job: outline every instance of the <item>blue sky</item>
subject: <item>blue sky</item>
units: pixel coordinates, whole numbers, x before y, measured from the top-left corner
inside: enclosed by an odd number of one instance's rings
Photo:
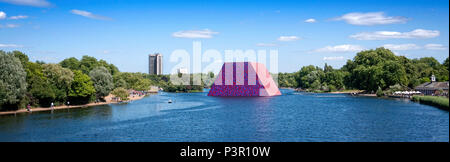
[[[148,54],[158,52],[164,55],[164,73],[168,74],[176,62],[169,62],[169,56],[176,49],[185,49],[192,54],[192,41],[201,41],[203,50],[215,49],[223,53],[225,50],[246,49],[278,49],[279,72],[295,72],[303,66],[311,64],[321,66],[327,63],[339,69],[348,59],[352,59],[358,51],[383,46],[389,48],[397,54],[412,58],[431,56],[442,62],[449,54],[449,1],[445,0],[372,1],[366,0],[357,2],[352,1],[261,1],[158,1],[118,0],[114,1],[84,0],[0,0],[0,49],[5,51],[18,50],[25,52],[32,61],[41,60],[55,63],[69,57],[81,58],[82,55],[89,55],[115,64],[121,71],[134,72],[148,72]]]

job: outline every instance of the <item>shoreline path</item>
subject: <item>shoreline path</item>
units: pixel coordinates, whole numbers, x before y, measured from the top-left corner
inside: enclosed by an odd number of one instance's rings
[[[56,106],[52,107],[54,108],[53,110],[67,109],[78,108],[85,108],[93,106],[105,105],[109,104],[120,103],[116,101],[114,101],[111,99],[115,96],[111,95],[109,95],[105,97],[105,102],[90,103],[82,105],[68,105],[70,106],[64,105],[60,106]],[[50,111],[53,109],[49,107],[34,107],[36,108],[31,108],[32,111],[27,111],[27,109],[21,109],[13,111],[10,111],[0,112],[0,115],[4,115],[22,113],[30,113],[40,111]],[[138,95],[130,95],[128,101],[132,101],[141,99],[145,97],[145,95],[140,96]]]

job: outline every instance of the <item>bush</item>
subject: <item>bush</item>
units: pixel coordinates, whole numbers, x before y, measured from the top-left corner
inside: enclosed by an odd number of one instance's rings
[[[377,97],[385,96],[384,95],[384,94],[381,88],[382,87],[378,87],[378,90],[376,92]]]

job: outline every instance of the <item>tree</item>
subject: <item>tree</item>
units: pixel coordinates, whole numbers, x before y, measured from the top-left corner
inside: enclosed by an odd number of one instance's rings
[[[74,75],[72,71],[66,68],[63,68],[61,65],[57,64],[43,64],[42,67],[43,76],[45,77],[48,83],[52,85],[53,86],[48,86],[54,88],[53,93],[54,91],[56,95],[56,99],[59,101],[65,101],[67,98],[67,93],[73,81]]]
[[[448,70],[446,71],[450,71],[449,66],[450,68],[449,61],[449,57],[447,57],[443,63],[444,68],[445,68]]]
[[[141,78],[142,79],[140,79],[134,84],[132,88],[135,90],[140,91],[145,91],[149,90],[151,85],[150,80]]]
[[[110,73],[112,75],[118,74],[119,72],[118,68],[114,65],[113,64],[109,64],[104,60],[98,60],[95,58],[90,56],[84,55],[81,60],[79,60],[73,57],[69,58],[64,60],[59,63],[62,67],[68,68],[72,70],[81,70],[84,74],[88,74],[94,69],[101,66],[105,67]]]
[[[326,73],[325,72],[325,77],[323,82],[327,84],[330,88],[331,89],[335,90],[338,89],[343,89],[345,87],[344,84],[345,73],[341,70],[332,70],[334,71],[330,71]]]
[[[294,87],[292,88],[298,87],[298,85],[297,81],[295,77],[295,73],[279,73],[278,76],[278,83],[280,87]]]
[[[27,63],[29,60],[28,56],[25,54],[19,51],[12,51],[13,56],[19,59],[24,69],[26,67]]]
[[[370,91],[376,91],[380,87],[381,89],[385,89],[389,86],[394,84],[409,85],[409,80],[407,74],[415,73],[414,69],[406,72],[405,65],[412,66],[409,62],[407,58],[401,57],[394,55],[390,50],[381,47],[374,50],[368,50],[359,52],[354,58],[353,61],[348,61],[346,65],[341,69],[348,71],[350,75],[346,77],[344,82],[348,85],[346,86]]]
[[[44,76],[43,69],[42,65],[37,63],[29,62],[28,62],[26,67],[27,79],[26,79],[28,87],[27,88],[28,92],[27,96],[30,102],[28,102],[32,105],[49,106],[51,102],[52,102],[56,99],[57,95],[55,91],[59,89],[56,86],[51,84],[48,80],[48,78]]]
[[[26,73],[21,63],[20,59],[16,58],[10,53],[6,53],[0,50],[0,90],[2,91],[0,94],[0,105],[7,105],[11,106],[16,104],[24,97],[26,90],[27,85],[26,80]],[[17,108],[17,104],[15,107]]]
[[[92,70],[89,74],[89,75],[93,82],[96,92],[96,97],[100,99],[108,95],[114,87],[113,79],[109,71],[105,67],[101,66]]]
[[[42,106],[50,106],[50,103],[55,101],[60,92],[54,92],[58,90],[58,88],[54,87],[56,86],[49,83],[46,78],[34,77],[33,77],[30,82],[31,82],[31,87],[30,85],[29,91],[33,97],[37,98],[38,99],[37,103],[33,103],[36,104],[38,104]]]
[[[383,91],[382,91],[381,87],[378,87],[377,91],[376,92],[377,97],[380,97],[384,95]]]
[[[99,60],[97,64],[97,66],[101,66],[105,67],[109,71],[111,75],[117,74],[119,72],[118,68],[114,65],[113,64],[109,64],[104,60]]]
[[[323,69],[325,73],[330,72],[334,70],[332,66],[328,65],[327,64],[326,62],[324,68],[325,69]]]
[[[314,89],[320,87],[321,80],[319,79],[324,75],[323,70],[318,67],[312,66],[314,65],[308,65],[310,66],[306,66],[302,67],[300,71],[296,72],[295,77],[299,87],[306,89],[308,88],[312,88]],[[315,82],[316,82],[314,85],[312,84]]]
[[[121,79],[115,80],[114,81],[114,87],[117,88],[121,87],[124,88],[128,87],[127,82],[123,79],[119,78]]]
[[[126,100],[124,101],[128,100],[128,95],[129,97],[127,90],[121,87],[114,89],[111,93],[117,97],[118,97],[122,100]]]
[[[387,86],[398,84],[404,86],[408,85],[408,80],[404,66],[403,67],[400,63],[393,61],[387,61],[385,62],[380,64],[379,66],[381,66],[381,71],[382,69],[383,73],[382,77],[385,82]],[[388,87],[383,87],[386,88]]]
[[[65,59],[59,63],[62,67],[67,68],[73,70],[80,70],[80,64],[79,60],[73,57],[72,57]]]
[[[75,100],[76,101],[72,103],[87,103],[91,97],[95,94],[95,89],[93,85],[93,83],[88,75],[84,74],[79,70],[75,70],[74,73],[74,79],[71,85],[68,95],[71,99]]]

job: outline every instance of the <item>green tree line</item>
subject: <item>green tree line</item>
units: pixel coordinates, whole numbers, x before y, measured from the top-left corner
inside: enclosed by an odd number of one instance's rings
[[[133,89],[143,91],[148,90],[153,83],[150,76],[140,73],[121,73],[116,66],[90,56],[84,56],[79,60],[73,57],[65,59],[57,64],[45,63],[41,61],[31,62],[26,54],[19,51],[4,52],[0,50],[0,110],[13,110],[26,107],[26,105],[48,107],[52,102],[56,105],[63,105],[68,101],[72,104],[84,104],[97,100],[101,100],[115,89],[123,97],[123,89]]]
[[[341,69],[334,69],[330,66],[326,64],[323,68],[311,65],[302,67],[299,71],[292,73],[279,73],[278,76],[280,87],[289,87],[300,88],[307,91],[326,92],[353,89],[365,90],[370,93],[373,93],[380,89],[383,90],[399,87],[408,88],[412,89],[418,85],[430,81],[430,76],[435,75],[437,81],[449,81],[449,59],[447,58],[442,64],[432,57],[426,57],[415,59],[409,59],[403,56],[396,56],[388,49],[381,47],[380,48],[362,51],[358,53],[352,60],[347,60],[346,64]]]

